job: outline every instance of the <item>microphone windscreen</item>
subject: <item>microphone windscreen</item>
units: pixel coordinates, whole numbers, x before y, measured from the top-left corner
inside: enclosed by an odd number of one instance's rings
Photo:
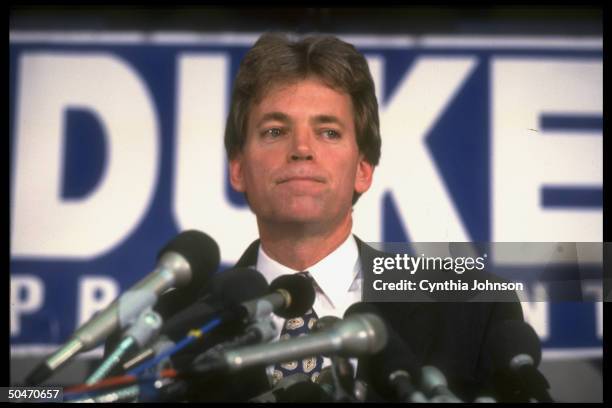
[[[532,327],[524,321],[516,320],[504,320],[495,326],[486,342],[486,350],[490,353],[494,366],[498,369],[508,369],[511,361],[516,355],[527,354],[534,360],[534,366],[537,367],[541,360],[541,346],[539,338]]]
[[[263,296],[268,293],[268,285],[264,277],[254,269],[246,268],[233,268],[214,275],[207,286],[206,295],[182,310],[165,323],[161,333],[170,335],[173,339],[184,335],[187,331],[203,324],[209,319],[218,314],[224,308],[255,298]]]
[[[219,273],[214,276],[209,287],[209,292],[213,297],[218,298],[222,301],[224,306],[230,306],[260,297],[265,296],[269,291],[268,283],[261,273],[254,269],[243,267],[236,267]]]
[[[189,263],[191,271],[191,280],[187,286],[194,288],[199,288],[212,276],[219,266],[220,258],[220,253],[219,248],[215,240],[203,232],[196,230],[188,230],[182,232],[166,244],[158,253],[158,260],[165,254],[169,252],[175,252],[179,254]]]
[[[315,291],[311,279],[300,274],[282,275],[272,281],[270,285],[270,293],[282,289],[289,293],[291,300],[290,304],[285,309],[274,312],[279,316],[286,319],[304,315],[313,305],[315,297]]]

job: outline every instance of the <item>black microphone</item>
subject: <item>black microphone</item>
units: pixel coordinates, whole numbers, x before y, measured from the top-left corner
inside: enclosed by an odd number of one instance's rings
[[[380,396],[388,400],[403,402],[427,402],[427,398],[414,384],[420,382],[420,364],[417,357],[396,332],[387,324],[388,340],[386,346],[376,354],[364,358],[359,362],[366,367],[367,381]],[[345,316],[361,313],[371,313],[380,316],[380,311],[373,303],[357,302],[349,307],[345,313]]]
[[[205,289],[205,293],[194,303],[177,313],[165,322],[160,333],[176,341],[182,338],[188,331],[201,325],[229,308],[235,308],[237,304],[256,298],[264,296],[270,291],[267,281],[259,272],[252,268],[238,267],[218,273],[212,277]],[[244,316],[245,312],[236,314]]]
[[[490,336],[486,341],[485,349],[490,353],[495,371],[501,373],[508,378],[514,391],[522,392],[540,402],[554,402],[548,391],[550,386],[547,380],[537,368],[541,360],[541,346],[539,338],[531,326],[524,321],[514,320],[506,320],[497,324],[492,331]]]
[[[245,318],[250,321],[269,316],[272,313],[285,319],[303,315],[312,307],[315,297],[315,291],[313,286],[311,280],[300,274],[290,274],[280,276],[273,280],[270,285],[270,294],[247,302],[243,302],[239,307],[243,312],[246,312]]]
[[[189,285],[195,277],[207,276],[218,267],[220,256],[218,246],[212,238],[202,232],[194,230],[190,230],[181,233],[166,245],[159,255],[158,264],[154,271],[141,280],[128,291],[115,300],[106,308],[80,327],[72,336],[68,342],[39,365],[25,380],[28,385],[39,385],[78,353],[92,349],[105,339],[117,328],[123,328],[136,319],[141,312],[154,304],[160,294],[171,288]]]
[[[386,344],[387,336],[385,325],[379,317],[369,314],[363,314],[349,317],[325,331],[272,343],[245,347],[223,353],[222,357],[193,367],[193,371],[197,373],[210,373],[218,370],[233,372],[251,366],[266,365],[295,360],[309,356],[330,353],[335,353],[345,356],[359,356],[378,352]]]

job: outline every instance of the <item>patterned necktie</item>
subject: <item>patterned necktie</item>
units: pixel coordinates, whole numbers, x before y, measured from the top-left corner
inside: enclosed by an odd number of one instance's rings
[[[314,383],[316,382],[322,368],[323,360],[323,356],[312,356],[297,360],[275,364],[274,369],[272,383],[274,385],[284,378],[294,374],[301,373],[308,375]],[[313,309],[309,309],[303,316],[287,319],[281,331],[280,342],[293,337],[297,337],[305,335],[309,333],[315,325],[318,317]],[[298,272],[312,281],[314,286],[314,281],[308,272]]]

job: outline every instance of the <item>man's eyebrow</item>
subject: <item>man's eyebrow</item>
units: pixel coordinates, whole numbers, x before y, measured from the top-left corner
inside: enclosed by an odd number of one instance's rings
[[[257,126],[261,126],[264,122],[269,121],[275,121],[286,122],[284,123],[290,122],[290,120],[289,116],[284,113],[276,111],[272,112],[265,113],[259,120],[258,119]]]
[[[334,123],[339,125],[344,128],[345,123],[336,116],[332,115],[320,114],[322,115],[317,115],[310,119],[310,122],[315,124],[330,123]]]
[[[260,126],[267,121],[277,121],[285,123],[289,123],[292,121],[289,115],[282,112],[276,111],[268,112],[262,115],[258,121],[256,126]],[[345,126],[344,122],[335,115],[321,114],[316,115],[309,119],[310,123],[315,124],[319,124],[334,123],[342,127]]]

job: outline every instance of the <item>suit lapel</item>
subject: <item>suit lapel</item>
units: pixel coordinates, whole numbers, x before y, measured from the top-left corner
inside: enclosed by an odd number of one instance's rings
[[[249,245],[249,246],[246,250],[242,255],[234,267],[255,267],[257,263],[258,251],[260,243],[260,239],[257,239]]]

